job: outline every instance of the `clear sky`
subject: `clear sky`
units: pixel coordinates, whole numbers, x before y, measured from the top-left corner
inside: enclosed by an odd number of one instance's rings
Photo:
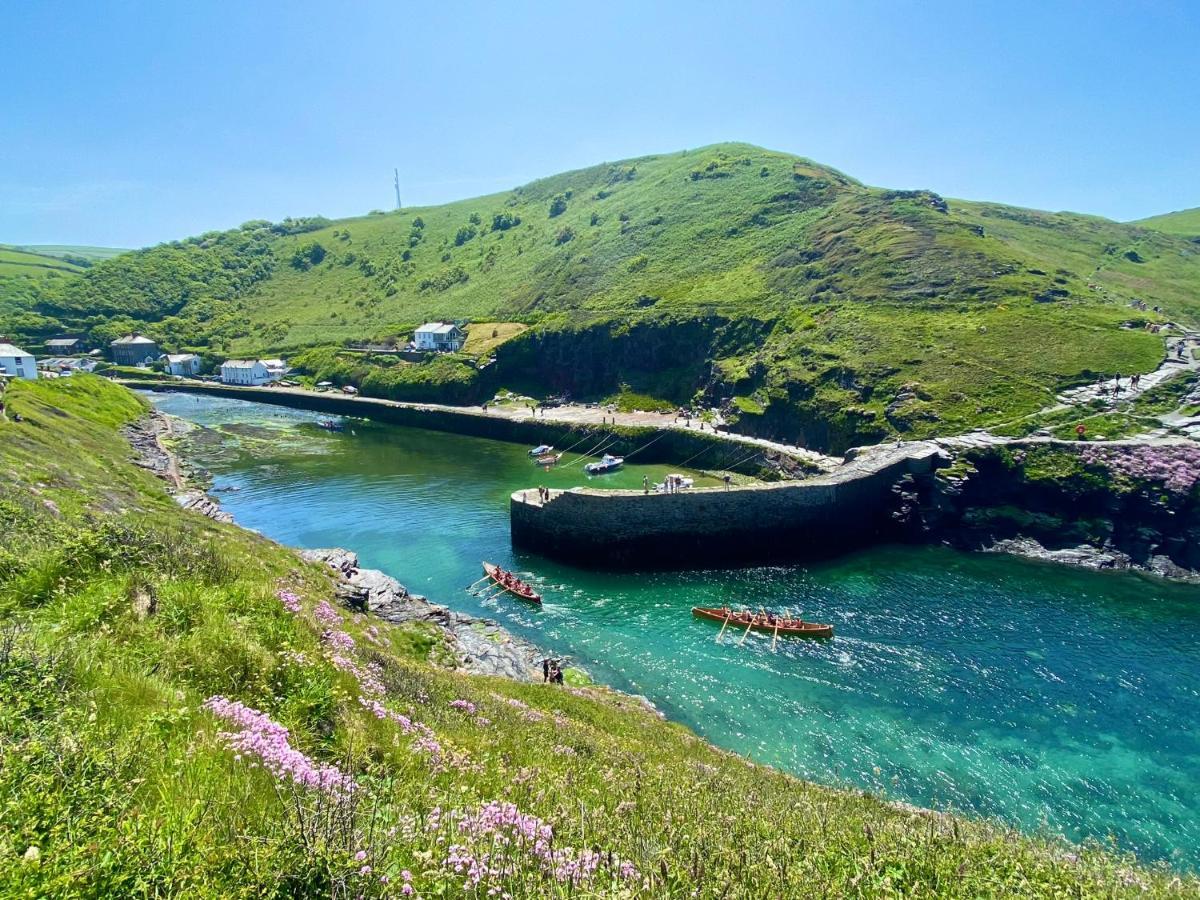
[[[605,161],[735,139],[812,157],[869,183],[1130,219],[1200,204],[1200,2],[790,2],[417,3],[385,2],[44,2],[6,4],[0,23],[0,242],[140,246],[257,219],[319,213],[334,217],[393,207],[392,168],[399,167],[404,205],[430,204],[510,188],[540,176]]]

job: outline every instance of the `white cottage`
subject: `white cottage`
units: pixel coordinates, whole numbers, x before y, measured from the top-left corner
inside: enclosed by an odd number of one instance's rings
[[[166,354],[166,370],[170,375],[185,376],[194,376],[199,374],[202,364],[201,358],[196,354]]]
[[[38,373],[35,358],[25,351],[9,343],[0,343],[0,376],[16,377],[31,380],[37,379]]]
[[[275,380],[266,365],[260,360],[227,360],[221,364],[221,380],[224,384],[257,386],[263,385]]]
[[[437,322],[429,322],[416,329],[414,337],[414,346],[419,350],[445,352],[457,351],[461,349],[466,339],[466,333],[453,323]]]

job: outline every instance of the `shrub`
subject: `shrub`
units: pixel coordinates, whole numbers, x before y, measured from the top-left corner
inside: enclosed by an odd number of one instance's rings
[[[563,195],[556,195],[551,202],[549,210],[549,217],[553,218],[558,216],[567,210],[567,198]]]

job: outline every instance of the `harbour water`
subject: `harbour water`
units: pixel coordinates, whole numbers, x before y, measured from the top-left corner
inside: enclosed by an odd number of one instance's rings
[[[629,464],[620,472],[588,480],[572,452],[561,468],[546,472],[531,464],[524,446],[352,420],[340,434],[318,429],[315,414],[211,397],[162,393],[151,398],[163,410],[207,427],[185,443],[190,460],[213,473],[215,493],[239,523],[296,547],[344,546],[439,603],[491,618],[584,666],[596,680],[645,695],[667,714],[720,745],[818,782],[856,786],[911,803],[1000,818],[1023,828],[1102,840],[1187,869],[1200,865],[1200,590],[1127,575],[1100,575],[999,556],[963,554],[939,548],[882,547],[819,565],[715,570],[694,559],[683,572],[612,573],[569,568],[529,553],[514,557],[508,534],[508,496],[514,488],[576,485],[640,487],[644,475],[658,482],[672,467]],[[728,632],[717,644],[719,625],[692,618],[690,607],[725,603],[800,611],[809,619],[835,624],[836,638],[826,642],[781,639],[774,653],[769,636]],[[485,602],[465,592],[485,558],[515,569],[538,585],[546,600],[540,610],[507,598]]]

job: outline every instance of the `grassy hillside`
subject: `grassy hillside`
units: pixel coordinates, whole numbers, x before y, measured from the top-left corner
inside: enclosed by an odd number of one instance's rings
[[[112,258],[131,251],[123,248],[97,247],[85,245],[10,245],[12,249],[24,250],[33,253],[63,259],[74,262],[94,263]]]
[[[55,296],[65,281],[73,278],[83,271],[82,267],[57,257],[35,253],[27,250],[0,246],[0,320],[8,319],[16,324],[17,318],[50,296]]]
[[[1146,316],[1130,311],[1131,300],[1143,300],[1182,322],[1200,322],[1200,250],[1180,237],[1088,216],[1044,213],[992,204],[945,200],[932,192],[877,190],[809,160],[735,143],[605,164],[537,181],[508,192],[444,205],[332,222],[317,218],[258,223],[129,254],[101,264],[34,304],[34,312],[64,327],[89,329],[101,339],[136,326],[174,345],[240,355],[406,336],[422,320],[441,317],[529,325],[518,337],[494,348],[499,363],[484,375],[470,374],[467,394],[477,400],[499,385],[599,398],[625,390],[673,402],[727,403],[740,417],[737,428],[835,448],[892,434],[927,435],[1008,421],[1048,403],[1058,389],[1105,373],[1148,371],[1161,355],[1161,342],[1140,330]],[[393,361],[378,384],[417,385],[437,399],[442,375]],[[376,364],[359,359],[325,365],[324,376],[362,382]],[[453,371],[455,397],[469,373]]]
[[[1177,235],[1192,238],[1200,238],[1200,207],[1198,207],[1139,220],[1131,224],[1173,235]]]
[[[326,574],[262,538],[178,509],[151,475],[130,463],[130,449],[115,429],[143,413],[143,401],[101,379],[82,376],[53,382],[18,382],[5,398],[23,423],[0,422],[0,646],[0,896],[425,897],[512,897],[1059,896],[1185,896],[1200,885],[1094,847],[1079,849],[1018,835],[984,823],[923,814],[863,794],[819,788],[716,750],[625,697],[600,690],[518,684],[439,669],[436,631],[388,626],[338,607]]]

